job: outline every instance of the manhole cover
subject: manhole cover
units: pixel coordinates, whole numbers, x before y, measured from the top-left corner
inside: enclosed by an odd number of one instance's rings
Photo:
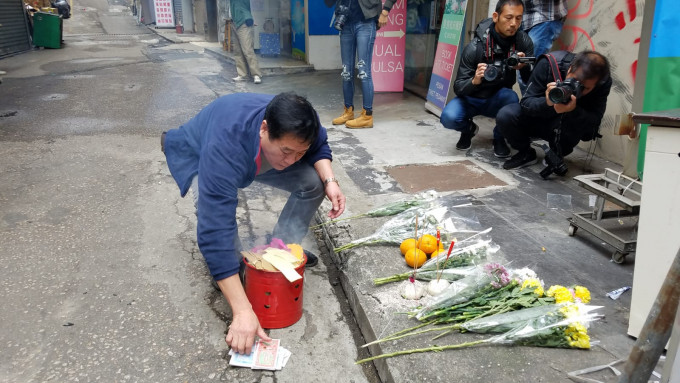
[[[505,186],[507,184],[468,160],[467,160],[441,165],[410,165],[391,167],[387,169],[388,173],[399,183],[405,192],[413,193],[433,189],[440,192],[482,188],[492,186]]]

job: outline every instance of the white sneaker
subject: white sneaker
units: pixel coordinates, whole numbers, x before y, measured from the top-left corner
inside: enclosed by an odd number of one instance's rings
[[[262,81],[260,76],[255,75],[254,78],[254,83],[256,84],[260,84]]]
[[[7,73],[7,72],[0,70],[0,75],[6,75]]]
[[[232,78],[232,80],[238,82],[247,81],[248,79],[248,78],[244,76],[240,76],[239,74],[239,76]]]

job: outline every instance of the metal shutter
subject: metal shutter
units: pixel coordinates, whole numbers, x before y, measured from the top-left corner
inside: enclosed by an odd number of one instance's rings
[[[0,0],[0,57],[31,49],[30,36],[24,11],[23,0]]]

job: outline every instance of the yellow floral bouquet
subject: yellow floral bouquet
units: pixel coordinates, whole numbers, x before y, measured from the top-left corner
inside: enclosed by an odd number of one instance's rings
[[[602,315],[590,313],[602,306],[588,306],[581,303],[576,303],[572,300],[554,304],[534,307],[480,318],[467,322],[436,329],[430,329],[417,332],[413,332],[403,336],[391,336],[369,344],[365,346],[389,340],[395,340],[405,336],[410,336],[426,332],[445,329],[452,330],[468,331],[478,333],[501,333],[493,337],[466,343],[412,349],[379,355],[357,361],[358,364],[373,360],[409,354],[427,352],[435,352],[484,345],[514,345],[565,348],[584,349],[589,349],[592,343],[586,329],[590,322],[599,319]],[[584,293],[588,290],[584,288],[580,293]]]

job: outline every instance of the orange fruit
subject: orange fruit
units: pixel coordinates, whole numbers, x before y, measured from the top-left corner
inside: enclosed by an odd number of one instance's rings
[[[418,248],[427,254],[430,254],[436,250],[437,250],[437,240],[435,236],[428,234],[424,234],[426,235],[421,236],[419,240],[418,241]]]
[[[438,257],[436,256],[439,254],[446,254],[446,250],[445,252],[443,248],[442,250],[441,248],[437,250],[430,254],[430,258]]]
[[[412,248],[407,251],[405,255],[405,260],[408,266],[417,268],[423,265],[427,260],[427,255],[421,249]]]
[[[405,240],[400,244],[400,250],[402,255],[405,255],[407,251],[416,247],[416,240],[413,238],[409,238]]]

